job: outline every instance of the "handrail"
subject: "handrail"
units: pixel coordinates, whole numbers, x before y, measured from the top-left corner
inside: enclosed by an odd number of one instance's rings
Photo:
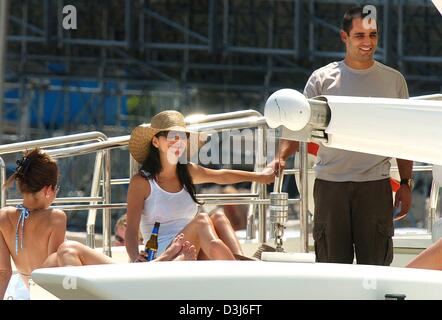
[[[46,150],[46,152],[55,158],[61,158],[73,156],[89,154],[94,152],[108,150],[114,148],[124,147],[128,145],[130,137],[130,135],[124,135],[126,136],[113,137],[109,138],[105,141],[96,142],[83,145],[50,150]],[[203,123],[188,126],[190,130],[199,131],[203,132],[212,130],[215,131],[219,131],[229,129],[238,129],[262,126],[266,123],[264,117],[258,117],[254,116],[243,119],[235,119],[231,121],[222,121],[219,123]]]
[[[431,171],[433,167],[432,165],[426,165],[422,166],[414,166],[413,168],[413,172],[422,172]],[[130,178],[122,178],[118,179],[112,179],[111,182],[112,185],[122,185],[129,184],[130,180]],[[298,169],[284,169],[282,173],[284,175],[290,175],[299,174],[300,170]],[[389,171],[398,172],[399,172],[398,167],[396,166],[392,166]],[[315,173],[314,169],[310,169],[309,168],[308,173]],[[281,185],[283,180],[279,180],[279,185]],[[273,190],[281,190],[281,187],[277,188]],[[102,185],[104,181],[100,181],[101,186]]]
[[[21,142],[2,145],[0,145],[0,154],[7,154],[25,151],[34,148],[39,148],[52,147],[62,145],[79,143],[91,141],[95,140],[102,141],[107,140],[107,136],[103,133],[96,131],[91,132],[76,134],[65,136],[55,137],[25,142]]]
[[[42,148],[81,143],[92,141],[104,142],[108,139],[106,135],[97,131],[89,132],[64,136],[42,139],[31,141],[8,144],[0,146],[0,154],[7,154],[19,152],[38,147]],[[93,177],[91,192],[91,198],[97,198],[99,190],[99,187],[101,164],[103,158],[101,153],[99,152],[96,157],[95,162],[94,179]],[[87,239],[87,244],[94,248],[94,235],[95,231],[90,232],[95,229],[95,221],[93,225],[87,229],[91,234]],[[2,205],[6,205],[6,194],[3,188],[0,191],[0,202]],[[5,175],[5,169],[0,167],[0,174]],[[91,210],[89,214],[95,214],[95,210]],[[55,158],[59,157],[63,157],[63,155],[55,155]],[[52,149],[47,153],[52,154]],[[89,202],[93,205],[96,201]],[[104,160],[110,162],[110,158]],[[110,215],[110,211],[106,213]]]
[[[432,165],[426,165],[424,166],[413,166],[413,172],[422,172],[431,171],[433,167]],[[299,174],[300,170],[301,169],[285,169],[283,172],[284,175],[288,175]],[[390,171],[395,172],[399,172],[399,170],[397,166],[392,166],[390,169]],[[314,169],[308,169],[308,173],[313,173],[315,172]]]
[[[193,124],[188,126],[189,130],[204,132],[205,131],[218,131],[230,129],[238,129],[256,127],[267,125],[265,118],[262,115],[261,117],[257,116],[251,116],[253,117],[242,118],[230,120],[222,120],[218,122],[213,122]]]
[[[96,142],[78,146],[67,147],[58,149],[46,150],[46,152],[55,158],[63,158],[68,157],[88,154],[93,153],[99,151],[103,151],[115,148],[127,146],[129,141],[130,135],[124,135],[126,136],[115,137],[109,138],[105,141]]]
[[[216,114],[210,115],[203,115],[201,114],[191,115],[185,118],[186,123],[190,125],[193,124],[198,124],[226,120],[232,120],[234,119],[255,116],[262,117],[262,115],[259,111],[248,109],[250,110],[244,110],[225,113]]]
[[[415,100],[442,100],[442,94],[440,93],[438,94],[434,94],[419,96],[411,97],[408,99]]]
[[[98,208],[104,209],[103,216],[103,236],[104,240],[103,249],[106,254],[111,255],[111,247],[110,238],[111,230],[110,209],[112,208],[110,199],[111,193],[110,164],[110,150],[114,148],[125,147],[129,144],[130,135],[113,137],[103,141],[95,142],[82,145],[46,150],[46,152],[55,158],[62,158],[87,154],[95,152],[103,152],[104,161],[103,176],[103,183],[102,181],[104,204],[100,204],[61,206],[67,210],[73,210],[70,208],[87,208],[91,209],[88,219],[87,231],[89,244],[93,245],[93,234],[95,227],[95,214],[90,214]],[[188,120],[190,130],[203,131],[219,131],[229,129],[237,129],[254,127],[265,128],[267,125],[265,119],[259,112],[252,110],[247,110],[215,115],[201,116]],[[207,200],[210,201],[220,201],[220,205],[230,200],[229,204],[250,204],[250,201],[246,199],[243,201],[232,202],[233,200],[226,199],[224,200]],[[263,205],[263,200],[260,204],[260,218],[265,212]],[[265,188],[260,188],[260,196],[265,200]],[[259,224],[265,228],[265,222],[260,219]],[[96,166],[94,173],[94,182],[95,180],[95,173],[100,169]],[[99,186],[101,181],[97,180]],[[92,193],[90,197],[95,197]],[[266,135],[263,135],[264,140]]]
[[[121,209],[127,207],[127,203],[113,203],[109,204],[83,204],[67,205],[53,206],[49,207],[63,210],[74,211],[78,210],[79,211],[89,209]],[[204,204],[219,205],[247,205],[251,203],[258,205],[270,205],[270,199],[266,199],[254,198],[247,199],[241,198],[243,199],[208,199]],[[295,204],[300,202],[300,199],[289,199],[288,204]]]
[[[104,201],[102,197],[64,197],[62,198],[58,198],[54,199],[53,203],[81,203],[85,202],[87,203]],[[20,204],[24,201],[21,199],[9,199],[7,200],[6,201],[6,205],[15,205]]]

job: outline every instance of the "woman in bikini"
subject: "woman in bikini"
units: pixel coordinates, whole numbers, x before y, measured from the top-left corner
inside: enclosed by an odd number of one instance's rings
[[[65,241],[66,223],[66,214],[61,210],[49,208],[56,196],[59,189],[58,184],[58,177],[59,171],[56,162],[47,154],[37,149],[25,153],[24,157],[18,161],[16,171],[8,180],[4,187],[12,185],[15,180],[23,197],[23,203],[15,207],[8,206],[0,209],[0,299],[3,298],[12,274],[11,257],[24,283],[29,288],[29,277],[34,269],[72,265],[115,263],[112,259],[88,247],[73,241]],[[177,235],[169,249],[155,260],[158,261],[175,259],[180,260],[195,259],[196,255],[195,248],[189,243],[184,241],[183,235]]]

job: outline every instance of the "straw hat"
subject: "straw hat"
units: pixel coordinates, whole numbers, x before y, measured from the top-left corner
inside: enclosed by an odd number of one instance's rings
[[[142,164],[148,155],[152,139],[158,132],[165,131],[170,131],[191,132],[186,128],[186,124],[184,120],[184,116],[179,112],[174,110],[166,110],[155,115],[151,120],[151,124],[142,124],[133,129],[129,142],[129,150],[134,159],[139,163]]]

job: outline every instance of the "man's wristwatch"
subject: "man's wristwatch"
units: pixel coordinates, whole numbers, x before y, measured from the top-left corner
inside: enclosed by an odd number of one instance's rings
[[[405,179],[401,179],[400,183],[401,187],[403,185],[408,185],[411,191],[412,189],[413,191],[414,184],[414,180],[410,178],[403,178]]]

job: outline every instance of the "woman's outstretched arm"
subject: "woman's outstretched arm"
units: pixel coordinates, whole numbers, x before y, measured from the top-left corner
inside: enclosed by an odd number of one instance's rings
[[[239,170],[221,169],[210,169],[200,166],[196,164],[190,163],[189,166],[189,171],[192,178],[194,184],[206,183],[227,184],[233,184],[246,181],[262,183],[268,184],[273,182],[275,178],[275,174],[273,170],[269,167],[260,172],[252,172]]]

